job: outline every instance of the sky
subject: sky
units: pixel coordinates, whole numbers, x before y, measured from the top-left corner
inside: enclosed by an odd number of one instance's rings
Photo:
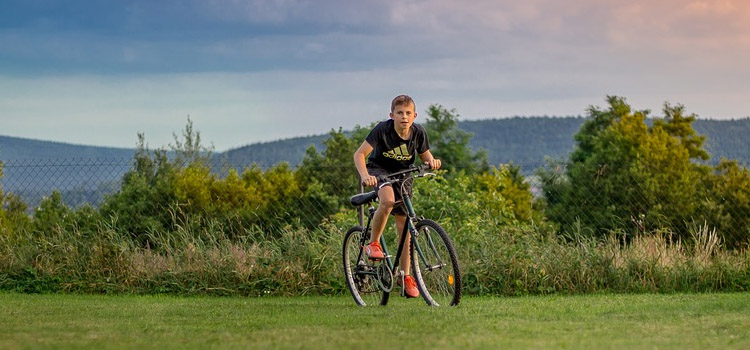
[[[750,117],[750,2],[743,0],[471,0],[385,0],[375,1],[289,0],[248,1],[232,0],[0,0],[0,135],[101,146],[134,147],[141,132],[151,148],[166,147],[191,119],[205,144],[221,151],[257,142],[320,134],[339,128],[348,129],[388,118],[391,98],[405,92],[417,101],[418,122],[424,121],[425,109],[433,103],[456,110],[462,120],[524,116],[585,116],[589,106],[603,107],[607,95],[624,96],[634,109],[648,109],[658,117],[665,102],[684,105],[687,112],[709,120]]]

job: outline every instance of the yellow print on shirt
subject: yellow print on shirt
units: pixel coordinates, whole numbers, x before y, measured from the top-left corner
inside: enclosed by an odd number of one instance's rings
[[[400,161],[407,161],[412,159],[413,155],[409,154],[406,144],[402,144],[401,146],[386,152],[383,152],[383,156]]]

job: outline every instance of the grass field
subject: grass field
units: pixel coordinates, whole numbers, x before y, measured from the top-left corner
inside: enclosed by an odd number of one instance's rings
[[[350,297],[248,298],[147,296],[31,295],[0,292],[0,349],[86,348],[105,349],[130,348],[171,348],[188,349],[223,348],[236,349],[259,348],[367,349],[411,346],[415,349],[436,348],[539,348],[710,349],[750,349],[750,293],[716,294],[548,296],[543,297],[485,298],[465,298],[458,308],[429,308],[420,300],[392,300],[388,307],[357,308]]]

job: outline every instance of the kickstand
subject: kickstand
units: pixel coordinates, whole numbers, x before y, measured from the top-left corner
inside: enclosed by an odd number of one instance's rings
[[[401,297],[405,297],[406,295],[405,289],[406,291],[405,284],[405,271],[401,270],[400,270],[398,278],[399,278],[400,282],[401,290],[400,295]]]

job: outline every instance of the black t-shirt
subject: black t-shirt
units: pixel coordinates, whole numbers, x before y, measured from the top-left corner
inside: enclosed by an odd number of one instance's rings
[[[390,172],[394,172],[408,168],[414,161],[414,157],[429,150],[429,143],[427,134],[423,127],[415,123],[411,125],[409,140],[402,139],[396,132],[394,128],[394,121],[391,119],[378,123],[369,134],[365,140],[374,148],[369,157],[368,162],[368,166],[376,166],[384,169]]]

